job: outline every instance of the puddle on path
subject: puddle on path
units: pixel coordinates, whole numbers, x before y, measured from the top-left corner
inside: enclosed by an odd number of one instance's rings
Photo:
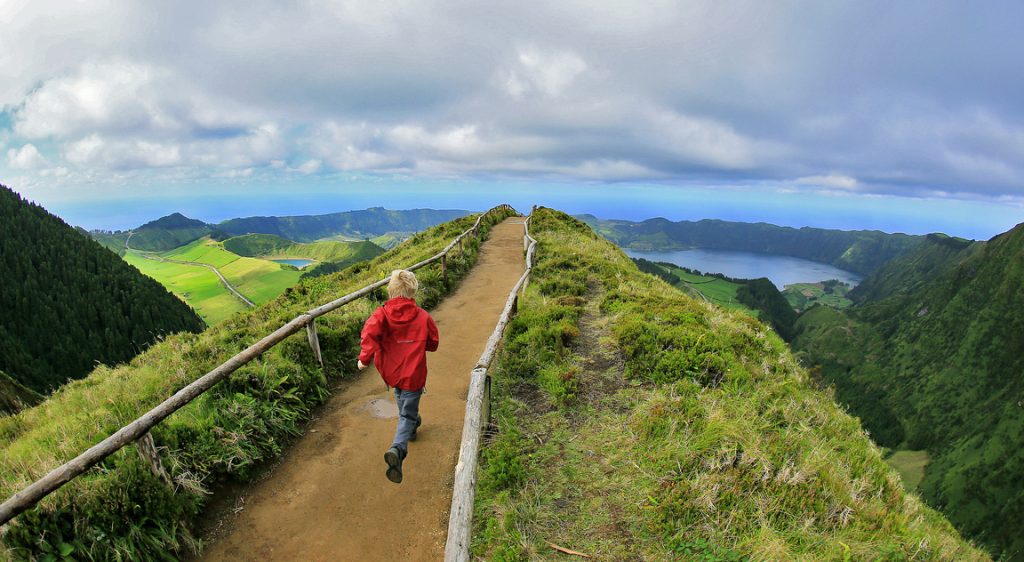
[[[393,401],[388,398],[377,398],[372,400],[365,406],[365,410],[369,412],[373,417],[385,419],[398,417],[398,411],[397,406]]]

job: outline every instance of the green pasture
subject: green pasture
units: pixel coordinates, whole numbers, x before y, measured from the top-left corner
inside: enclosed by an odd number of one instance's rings
[[[738,301],[736,295],[740,285],[714,277],[698,275],[693,274],[679,268],[667,268],[684,282],[678,285],[688,291],[697,291],[710,301],[727,309],[747,312],[756,316],[756,313]]]
[[[134,252],[127,252],[123,257],[125,261],[134,266],[144,274],[158,281],[195,310],[207,324],[213,325],[246,308],[244,304],[228,292],[214,273],[205,267],[158,261],[145,258]]]
[[[846,296],[849,290],[847,285],[838,285],[830,292],[825,292],[825,283],[799,283],[787,285],[782,294],[797,312],[805,310],[814,304],[818,303],[836,308],[848,308],[853,302]]]

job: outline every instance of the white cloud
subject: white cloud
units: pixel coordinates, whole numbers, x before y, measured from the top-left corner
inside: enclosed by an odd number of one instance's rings
[[[586,62],[578,55],[570,51],[545,52],[535,47],[529,47],[518,51],[517,63],[510,69],[500,74],[498,79],[499,83],[509,95],[515,98],[521,98],[534,94],[555,98],[562,96],[566,91],[587,68]]]
[[[855,178],[845,175],[832,173],[833,174],[801,177],[794,181],[796,184],[834,189],[847,190],[855,190],[859,187],[859,183]]]
[[[45,167],[48,163],[47,161],[33,144],[29,143],[24,145],[19,149],[12,148],[7,151],[7,163],[10,168],[18,170],[30,170]]]

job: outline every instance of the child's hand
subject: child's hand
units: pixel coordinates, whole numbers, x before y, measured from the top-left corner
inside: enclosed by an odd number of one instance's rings
[[[357,359],[357,369],[360,370],[364,369],[367,365],[365,364],[361,361]]]

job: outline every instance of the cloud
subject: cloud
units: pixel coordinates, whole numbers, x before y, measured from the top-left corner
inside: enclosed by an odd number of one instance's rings
[[[30,170],[44,167],[49,163],[32,143],[23,145],[20,149],[9,149],[7,152],[7,162],[9,167],[16,170]]]
[[[833,189],[846,190],[856,190],[859,184],[855,178],[846,175],[834,174],[802,177],[795,180],[795,183],[800,185],[821,187]]]
[[[0,3],[0,136],[8,146],[7,168],[40,177],[44,170],[64,168],[66,183],[133,171],[176,178],[247,178],[346,172],[480,178],[552,178],[580,182],[787,183],[804,189],[913,195],[942,192],[994,198],[1024,196],[1024,74],[1018,72],[1024,4],[1005,0],[974,7],[943,0],[933,4],[799,1],[780,5],[749,0],[726,4],[715,2],[526,1],[493,5],[410,0],[277,3],[269,0],[143,4],[113,1],[78,3],[39,0]],[[45,163],[23,152],[29,145],[45,150]]]
[[[511,97],[519,99],[529,95],[540,95],[550,98],[560,97],[587,68],[586,62],[577,54],[569,51],[553,52],[545,52],[535,47],[529,47],[519,51],[516,65],[499,76],[499,81],[505,90]]]

